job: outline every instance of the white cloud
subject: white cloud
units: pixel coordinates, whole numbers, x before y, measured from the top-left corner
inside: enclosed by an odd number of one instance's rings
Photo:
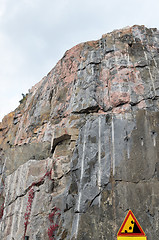
[[[6,1],[4,0],[0,0],[0,17],[1,17],[5,14],[6,8]]]

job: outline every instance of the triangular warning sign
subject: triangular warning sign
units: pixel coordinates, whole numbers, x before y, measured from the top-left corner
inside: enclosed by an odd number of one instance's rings
[[[135,217],[131,210],[130,209],[126,216],[122,225],[118,232],[117,236],[145,236],[145,234],[143,230]]]

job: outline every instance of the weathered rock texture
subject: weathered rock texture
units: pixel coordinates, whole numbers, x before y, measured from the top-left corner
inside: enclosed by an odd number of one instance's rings
[[[4,202],[4,212],[0,222],[0,240],[20,240],[27,236],[32,240],[64,239],[103,240],[116,240],[117,232],[121,225],[128,210],[132,210],[145,232],[149,240],[159,240],[159,31],[155,29],[148,29],[143,26],[134,26],[103,35],[100,40],[80,44],[67,51],[64,56],[50,72],[39,83],[34,86],[22,100],[18,108],[13,112],[7,115],[0,124],[0,163],[1,185],[0,192],[1,216]]]

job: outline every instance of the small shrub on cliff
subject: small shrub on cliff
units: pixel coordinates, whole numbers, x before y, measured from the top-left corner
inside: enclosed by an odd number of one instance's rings
[[[59,213],[60,209],[55,207],[53,210],[54,211],[50,213],[49,216],[49,220],[51,224],[49,228],[48,227],[48,232],[49,240],[53,240],[55,239],[54,236],[55,238],[55,233],[57,230],[59,226],[58,224],[61,213],[60,212]]]
[[[29,223],[29,218],[31,213],[31,209],[34,196],[34,190],[32,187],[29,192],[28,201],[28,202],[25,215],[24,216],[25,220],[24,225],[25,228],[24,233],[24,237],[25,239],[26,230],[27,232],[27,227]]]
[[[4,203],[3,203],[0,208],[0,221],[2,219],[3,215],[4,207]]]

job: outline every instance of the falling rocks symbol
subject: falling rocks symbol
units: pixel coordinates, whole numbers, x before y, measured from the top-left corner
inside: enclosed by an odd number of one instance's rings
[[[134,215],[130,209],[126,216],[122,225],[117,235],[117,240],[147,240],[147,238],[144,232]]]

